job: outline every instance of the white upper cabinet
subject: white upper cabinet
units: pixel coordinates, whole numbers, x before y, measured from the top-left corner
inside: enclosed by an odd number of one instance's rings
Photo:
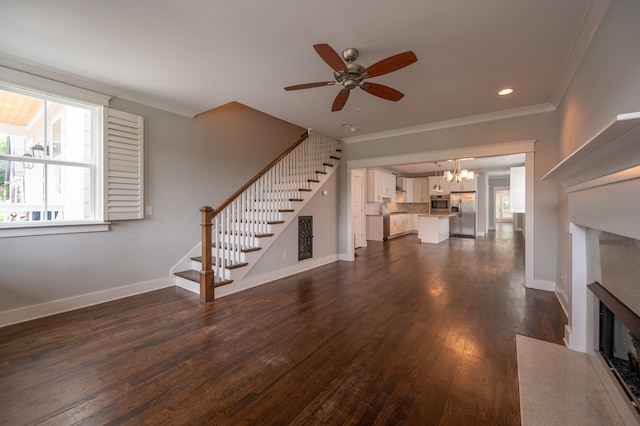
[[[450,191],[452,192],[475,191],[477,191],[477,176],[473,180],[467,181],[456,182],[454,181],[450,183]]]
[[[367,170],[367,177],[366,194],[367,202],[374,202],[395,201],[396,197],[396,178],[394,174],[379,171],[377,170]]]
[[[426,176],[425,178],[413,178],[413,202],[418,203],[425,203],[429,202],[429,180]]]
[[[398,191],[396,195],[396,202],[401,203],[409,203],[413,202],[413,179],[404,177],[396,177],[396,184],[397,188],[401,188],[401,191]]]

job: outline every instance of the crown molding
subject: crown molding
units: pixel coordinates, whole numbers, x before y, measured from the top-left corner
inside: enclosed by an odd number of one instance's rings
[[[583,17],[581,24],[575,37],[568,55],[562,68],[557,82],[553,91],[551,103],[556,106],[560,104],[593,39],[611,4],[611,0],[591,0]]]
[[[341,141],[347,144],[394,137],[437,130],[499,120],[516,117],[537,114],[557,110],[552,104],[546,103],[536,105],[471,116],[421,125],[392,130],[374,133],[342,139]]]

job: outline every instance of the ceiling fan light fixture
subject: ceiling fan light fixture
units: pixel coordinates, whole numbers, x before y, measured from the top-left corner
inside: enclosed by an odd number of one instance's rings
[[[392,88],[380,84],[363,82],[366,79],[390,73],[410,65],[418,60],[414,52],[408,51],[386,58],[366,68],[359,64],[355,63],[359,54],[358,50],[354,48],[345,48],[340,56],[329,44],[315,44],[314,48],[323,61],[334,70],[334,81],[299,84],[285,87],[287,91],[312,88],[336,84],[341,84],[343,88],[336,97],[332,105],[331,112],[341,111],[347,101],[350,91],[358,87],[371,94],[380,98],[396,102],[402,98],[404,94]]]

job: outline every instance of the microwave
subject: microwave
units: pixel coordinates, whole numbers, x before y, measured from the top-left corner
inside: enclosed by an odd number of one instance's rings
[[[450,195],[432,195],[430,198],[430,214],[450,214]]]

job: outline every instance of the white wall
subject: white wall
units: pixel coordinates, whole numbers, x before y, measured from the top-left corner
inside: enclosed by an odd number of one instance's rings
[[[640,50],[637,45],[640,38],[640,3],[636,0],[613,0],[607,13],[569,87],[558,110],[559,144],[560,159],[563,159],[587,141],[617,114],[640,111]],[[560,257],[557,280],[562,301],[566,309],[570,312],[571,288],[571,247],[568,227],[567,194],[560,188],[559,197],[561,202],[558,220],[558,252]],[[593,199],[592,204],[599,200]]]

